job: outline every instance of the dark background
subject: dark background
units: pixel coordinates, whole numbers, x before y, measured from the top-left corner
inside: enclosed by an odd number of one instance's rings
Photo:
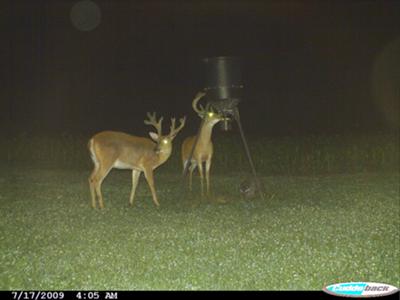
[[[71,21],[71,9],[78,1],[15,1],[1,3],[0,25],[1,29],[0,71],[2,86],[0,93],[1,103],[1,134],[5,136],[19,134],[91,134],[104,129],[119,130],[145,136],[147,129],[143,122],[146,111],[156,111],[168,117],[188,115],[187,130],[194,130],[199,122],[191,108],[191,99],[202,88],[204,79],[202,58],[211,56],[234,55],[242,57],[245,95],[240,106],[244,126],[248,134],[278,135],[329,134],[353,132],[397,131],[399,126],[400,46],[400,3],[396,1],[153,1],[94,1],[101,10],[100,24],[92,30],[85,30],[85,22],[97,17],[89,14],[80,31]]]

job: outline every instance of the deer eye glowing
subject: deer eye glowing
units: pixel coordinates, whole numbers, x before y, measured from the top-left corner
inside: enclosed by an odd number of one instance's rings
[[[163,140],[162,141],[163,144],[167,144],[168,142],[169,141],[165,139]]]
[[[213,112],[209,112],[208,115],[209,117],[213,117],[214,113]]]

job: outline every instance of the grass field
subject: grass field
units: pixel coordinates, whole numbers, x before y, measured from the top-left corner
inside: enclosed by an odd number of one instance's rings
[[[0,170],[0,290],[35,290],[83,289],[98,290],[171,289],[214,289],[320,290],[327,284],[351,281],[374,281],[400,286],[400,225],[399,172],[388,172],[297,176],[285,175],[261,175],[266,189],[266,201],[258,199],[252,201],[241,199],[238,189],[242,174],[233,172],[224,175],[216,170],[212,180],[214,194],[207,202],[198,197],[198,190],[191,195],[184,189],[179,174],[162,167],[154,174],[161,205],[159,210],[153,206],[149,189],[142,177],[139,184],[134,208],[128,206],[130,187],[130,171],[112,171],[103,184],[103,192],[106,207],[103,211],[91,209],[87,181],[89,170],[11,166]],[[228,202],[224,204],[217,203],[218,198]]]

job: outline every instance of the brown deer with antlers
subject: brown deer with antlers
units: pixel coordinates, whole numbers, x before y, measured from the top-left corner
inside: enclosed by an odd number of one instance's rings
[[[133,206],[135,192],[141,172],[143,172],[151,191],[154,204],[158,207],[159,205],[155,189],[153,175],[153,170],[165,162],[170,157],[172,149],[172,142],[178,133],[184,126],[186,117],[180,119],[180,125],[176,129],[175,122],[175,118],[171,119],[170,133],[167,135],[162,135],[162,117],[157,121],[155,113],[151,114],[147,113],[148,119],[144,121],[145,124],[154,126],[158,133],[149,132],[151,139],[143,137],[132,136],[121,132],[107,131],[101,132],[93,136],[89,141],[88,146],[94,165],[94,169],[89,178],[89,182],[92,202],[92,207],[96,209],[96,198],[97,196],[100,208],[104,208],[103,198],[101,192],[101,184],[112,168],[132,170],[132,186],[129,203]]]
[[[202,105],[198,105],[198,101],[205,96],[206,92],[199,92],[195,97],[192,103],[192,106],[194,110],[202,120],[202,125],[200,129],[195,148],[192,150],[193,146],[196,141],[196,136],[191,136],[185,139],[182,145],[182,156],[183,168],[189,167],[189,189],[192,190],[192,175],[195,168],[197,167],[200,175],[201,189],[202,196],[204,194],[204,186],[203,163],[205,163],[205,174],[207,195],[209,194],[210,188],[210,171],[213,154],[213,144],[211,140],[212,132],[214,125],[223,120],[223,117],[219,114],[211,110],[207,105],[205,109]],[[192,157],[190,161],[188,160],[192,152]]]

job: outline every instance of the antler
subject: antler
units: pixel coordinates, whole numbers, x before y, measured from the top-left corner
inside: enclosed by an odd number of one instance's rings
[[[144,123],[147,125],[151,125],[155,127],[157,131],[157,133],[160,137],[162,134],[162,126],[163,117],[159,117],[161,118],[157,121],[156,117],[156,113],[155,112],[151,113],[147,112],[147,114],[148,120],[144,120]]]
[[[206,92],[200,91],[202,92],[198,92],[193,100],[192,105],[193,108],[195,112],[199,114],[199,115],[203,115],[206,111],[206,109],[201,105],[200,104],[198,108],[197,105],[197,104],[200,99],[206,95]]]
[[[184,127],[186,119],[186,116],[182,117],[184,118],[180,118],[180,124],[178,128],[175,128],[175,123],[176,119],[175,118],[171,118],[171,124],[169,136],[173,137],[176,136],[179,131]]]

